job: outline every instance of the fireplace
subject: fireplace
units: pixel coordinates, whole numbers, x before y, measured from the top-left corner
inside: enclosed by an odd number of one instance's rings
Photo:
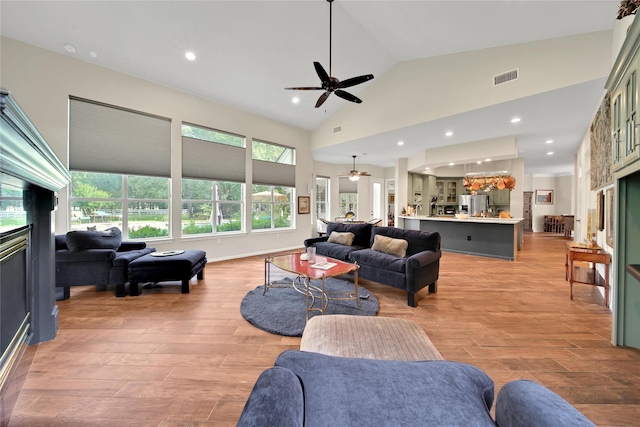
[[[0,89],[0,287],[0,426],[6,426],[27,374],[35,351],[35,344],[55,338],[57,330],[57,308],[55,301],[54,234],[53,226],[56,203],[56,192],[62,190],[70,181],[70,175],[6,89]]]

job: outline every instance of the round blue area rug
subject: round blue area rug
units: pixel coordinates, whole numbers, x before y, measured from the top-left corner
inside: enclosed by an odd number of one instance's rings
[[[240,309],[242,316],[254,326],[265,331],[279,335],[286,336],[300,337],[306,324],[306,296],[296,291],[291,287],[271,288],[263,295],[264,285],[260,285],[251,291],[243,298]],[[367,316],[375,316],[379,310],[379,303],[376,297],[363,287],[359,286],[359,308],[354,300],[330,300],[324,314],[341,314]],[[325,279],[325,292],[348,292],[354,289],[353,282],[333,278]],[[313,280],[311,284],[320,287],[322,282]],[[309,316],[323,315],[317,311],[312,311]],[[317,297],[314,307],[319,307],[320,302]],[[287,278],[282,280],[291,282],[291,279]]]

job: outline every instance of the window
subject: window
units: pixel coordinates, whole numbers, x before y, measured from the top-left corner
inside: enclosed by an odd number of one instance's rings
[[[322,177],[318,176],[316,179],[316,193],[315,197],[316,201],[316,219],[330,220],[329,215],[330,210],[329,205],[329,184],[330,180],[326,177]],[[324,230],[324,227],[322,227],[323,222],[318,221],[317,225],[319,230]]]
[[[295,149],[266,142],[257,140],[253,140],[252,145],[252,158],[256,160],[260,160],[275,163],[295,165]]]
[[[69,166],[72,171],[70,229],[81,230],[92,229],[103,230],[110,227],[120,227],[124,239],[149,239],[169,236],[170,210],[171,119],[85,99],[70,97],[69,110]]]
[[[123,233],[123,239],[144,239],[165,237],[169,236],[170,209],[169,187],[170,182],[169,178],[73,171],[72,176],[71,199],[71,230],[82,230],[91,229],[102,230],[112,227],[119,227]]]
[[[294,226],[292,218],[295,181],[295,149],[262,141],[252,140],[252,155],[253,181],[251,203],[252,201],[252,230],[290,228]]]
[[[341,216],[346,217],[348,213],[353,213],[357,216],[357,193],[340,193],[340,207],[339,211]]]
[[[265,229],[276,229],[289,228],[293,227],[291,211],[292,213],[293,188],[289,187],[258,185],[252,185],[252,229],[256,230]]]
[[[243,231],[243,200],[244,184],[229,182],[219,182],[207,180],[183,179],[182,184],[182,235],[192,235],[216,233],[223,233],[237,231]]]
[[[339,216],[346,217],[348,213],[353,213],[357,218],[358,212],[357,200],[358,198],[358,181],[352,181],[347,177],[339,177]]]
[[[0,183],[0,233],[4,232],[27,225],[27,214],[23,206],[23,191],[21,188],[9,186],[5,184]]]
[[[238,147],[245,147],[245,137],[217,130],[184,123],[182,125],[182,136],[212,142]]]

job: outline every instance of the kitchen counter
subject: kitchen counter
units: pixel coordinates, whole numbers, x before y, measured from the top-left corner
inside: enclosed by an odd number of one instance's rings
[[[436,231],[440,233],[442,250],[445,251],[513,260],[516,258],[517,251],[521,248],[523,240],[523,218],[490,218],[474,217],[459,219],[453,216],[399,216],[399,228],[427,231]]]
[[[486,217],[470,217],[463,219],[459,219],[454,216],[429,216],[419,215],[417,216],[400,216],[400,218],[407,219],[416,219],[428,221],[441,221],[464,222],[477,222],[488,223],[511,224],[516,224],[524,220],[521,218],[508,218]]]

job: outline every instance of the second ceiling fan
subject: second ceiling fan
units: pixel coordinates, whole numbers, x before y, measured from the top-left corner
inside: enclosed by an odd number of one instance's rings
[[[364,171],[360,171],[356,170],[355,162],[356,156],[357,155],[352,155],[353,159],[353,166],[351,171],[349,172],[348,179],[352,181],[356,181],[359,180],[360,176],[371,176],[370,173]]]
[[[326,0],[330,3],[329,48],[329,73],[327,73],[323,66],[318,61],[314,62],[314,66],[317,74],[321,81],[321,87],[290,87],[284,89],[291,90],[322,90],[326,91],[320,97],[316,103],[315,108],[319,107],[324,103],[331,93],[335,93],[339,97],[348,101],[356,103],[362,103],[361,99],[343,90],[343,89],[363,83],[374,78],[373,74],[369,74],[351,78],[341,81],[331,75],[332,69],[331,65],[332,49],[332,2],[335,0]]]

